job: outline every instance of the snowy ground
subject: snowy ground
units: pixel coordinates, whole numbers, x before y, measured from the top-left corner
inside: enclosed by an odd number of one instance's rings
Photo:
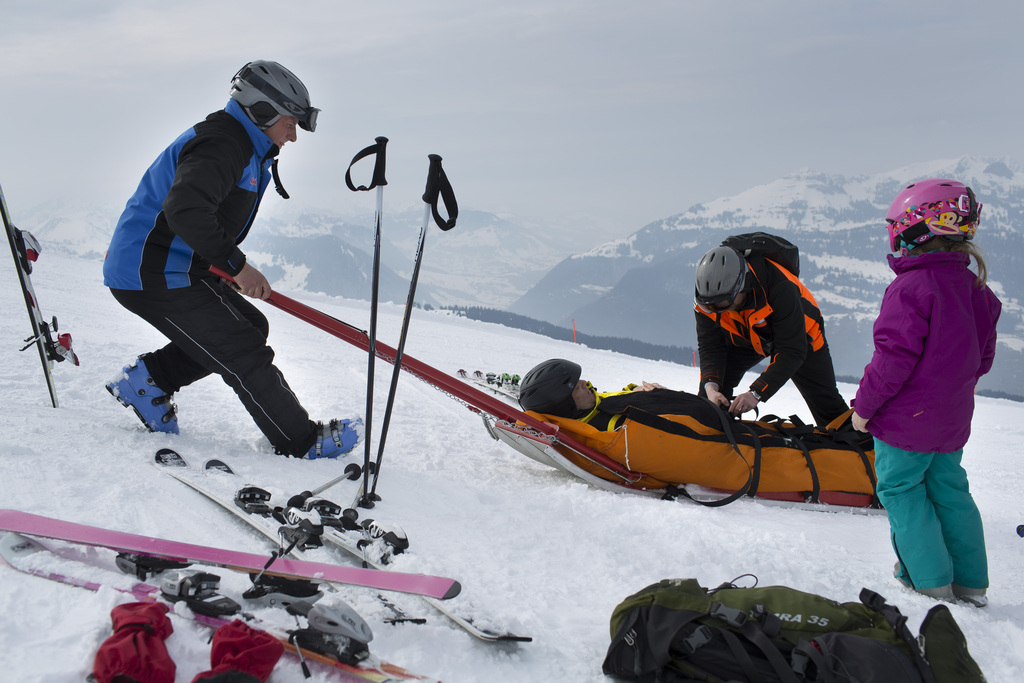
[[[777,509],[742,500],[719,510],[594,490],[490,440],[476,414],[428,385],[406,376],[400,383],[378,491],[384,498],[372,515],[402,524],[412,542],[412,552],[400,558],[397,569],[454,576],[464,584],[463,595],[456,599],[498,625],[535,638],[519,646],[481,643],[424,609],[428,624],[385,626],[383,608],[364,590],[345,593],[375,630],[371,651],[404,667],[451,682],[604,681],[600,668],[609,641],[608,620],[615,605],[628,595],[662,578],[693,577],[708,587],[750,572],[764,585],[783,584],[849,602],[867,585],[901,607],[915,633],[931,601],[899,587],[891,577],[892,557],[885,517]],[[214,455],[227,459],[253,483],[297,492],[334,479],[343,463],[295,461],[275,456],[229,389],[213,377],[178,393],[181,436],[151,435],[101,388],[131,358],[163,343],[157,333],[119,307],[101,285],[100,263],[44,252],[34,280],[45,313],[58,315],[62,331],[72,331],[82,367],[58,366],[55,371],[61,408],[51,409],[35,352],[17,352],[29,328],[10,257],[0,256],[0,405],[0,506],[132,532],[256,552],[268,548],[250,529],[148,464],[157,448],[169,446],[197,460]],[[992,683],[1024,681],[1024,542],[1014,531],[1023,520],[1019,452],[1024,433],[1024,405],[981,397],[965,459],[986,526],[991,572],[990,606],[983,610],[952,606],[976,659]],[[83,681],[98,646],[109,634],[109,611],[125,598],[111,590],[95,594],[0,568],[0,657],[3,681]],[[697,376],[694,368],[633,358],[433,312],[416,311],[405,352],[442,370],[525,371],[545,357],[572,357],[600,389],[616,389],[631,381],[646,380],[693,391]],[[315,420],[363,413],[367,362],[363,352],[267,306],[278,363]],[[208,667],[208,631],[176,616],[169,645],[183,683]],[[295,298],[360,327],[368,325],[367,303],[299,293]],[[380,340],[396,344],[402,307],[387,305],[381,309]],[[766,406],[770,412],[807,414],[796,392],[787,387]],[[272,683],[303,681],[297,662],[286,656],[271,676]],[[376,424],[380,422],[392,367],[378,362]],[[341,681],[335,672],[317,668],[313,681]],[[347,505],[353,494],[341,488],[326,494]],[[400,601],[413,612],[417,601]]]

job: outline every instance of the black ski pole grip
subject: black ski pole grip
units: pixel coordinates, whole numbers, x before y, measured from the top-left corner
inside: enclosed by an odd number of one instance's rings
[[[458,211],[457,202],[452,188],[441,165],[442,159],[438,154],[428,154],[429,164],[427,181],[423,199],[431,208],[435,223],[443,232],[455,227]],[[448,214],[448,219],[443,219],[438,210],[438,201],[439,195]]]
[[[381,136],[375,137],[378,149],[375,159],[375,164],[370,187],[385,186],[387,183],[385,176],[386,166],[386,146],[388,138]]]
[[[375,144],[366,147],[354,156],[346,172],[345,179],[347,187],[353,191],[366,191],[376,187],[388,185],[385,178],[386,164],[386,146],[388,138],[380,136],[375,139]],[[369,186],[354,186],[351,177],[351,168],[359,161],[371,155],[376,155],[372,178]]]
[[[313,495],[312,492],[307,490],[293,496],[288,500],[287,505],[289,507],[302,508],[307,500]]]

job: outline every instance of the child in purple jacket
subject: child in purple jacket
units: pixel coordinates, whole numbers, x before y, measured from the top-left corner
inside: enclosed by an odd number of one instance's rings
[[[901,255],[887,257],[897,278],[887,287],[873,331],[875,351],[862,379],[854,402],[853,427],[874,435],[877,494],[888,515],[896,557],[895,578],[922,594],[948,601],[962,600],[980,607],[987,604],[988,571],[982,521],[961,463],[963,448],[969,438],[976,381],[992,367],[996,342],[996,326],[1002,303],[986,285],[986,266],[972,240],[982,208],[971,189],[956,180],[928,179],[907,186],[894,200],[887,215],[891,249]],[[978,275],[967,268],[972,256],[977,264]]]

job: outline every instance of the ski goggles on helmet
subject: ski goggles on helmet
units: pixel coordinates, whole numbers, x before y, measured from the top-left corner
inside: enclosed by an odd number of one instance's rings
[[[283,115],[293,116],[298,119],[299,126],[309,132],[315,132],[317,117],[320,110],[311,106],[303,107],[293,100],[287,97],[250,67],[246,65],[236,74],[235,79],[240,79],[258,90],[275,105],[278,112]]]
[[[706,313],[712,314],[723,312],[732,306],[736,299],[743,290],[746,283],[746,275],[744,272],[738,279],[729,293],[715,296],[702,296],[695,290],[694,302],[696,306]]]
[[[723,312],[732,306],[734,298],[725,297],[721,297],[713,302],[707,303],[699,297],[695,296],[695,305],[704,312],[712,315]]]
[[[895,219],[888,219],[887,228],[890,239],[891,252],[899,251],[904,254],[912,248],[938,236],[958,241],[972,239],[977,229],[983,204],[978,202],[971,188],[966,188],[966,192],[958,196],[916,206],[909,207],[902,215]]]

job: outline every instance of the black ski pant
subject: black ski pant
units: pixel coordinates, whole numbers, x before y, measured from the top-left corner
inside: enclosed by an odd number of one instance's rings
[[[169,394],[211,374],[218,374],[234,391],[259,428],[279,453],[300,456],[308,452],[316,437],[316,426],[289,387],[279,369],[273,364],[274,352],[267,344],[269,323],[264,315],[241,295],[219,279],[205,278],[187,287],[167,290],[110,290],[121,305],[153,326],[171,341],[163,348],[142,356],[156,385]]]
[[[840,394],[837,387],[832,359],[827,342],[817,351],[809,350],[803,363],[791,379],[808,406],[815,424],[819,427],[824,427],[848,410],[849,406]],[[766,359],[751,348],[743,348],[728,344],[724,371],[722,375],[723,385],[718,388],[720,392],[732,399],[734,390],[746,372]],[[707,398],[703,383],[699,390],[699,395]]]

